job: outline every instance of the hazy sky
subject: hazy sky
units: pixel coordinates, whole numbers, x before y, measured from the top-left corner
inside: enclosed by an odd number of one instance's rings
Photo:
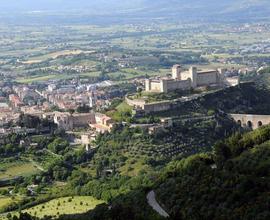
[[[101,19],[108,15],[108,21],[112,20],[110,16],[114,16],[124,20],[131,17],[135,20],[139,18],[152,19],[169,18],[167,19],[183,20],[193,18],[197,19],[206,18],[215,20],[220,18],[227,19],[235,18],[239,20],[244,17],[247,20],[254,18],[254,19],[269,17],[270,5],[270,0],[0,0],[0,16],[3,18],[7,18],[19,21],[22,16],[39,16],[39,18],[46,16],[50,19],[56,19],[50,15],[59,16],[64,16],[67,21],[72,19],[72,15],[77,17],[88,16],[97,16]],[[15,19],[20,15],[20,19]],[[35,13],[28,13],[30,12],[37,12]]]
[[[25,11],[38,10],[58,10],[83,9],[92,10],[90,9],[108,10],[136,8],[156,6],[160,6],[160,7],[164,6],[169,7],[175,5],[178,7],[181,6],[185,7],[186,6],[195,7],[193,8],[206,6],[209,7],[216,6],[222,9],[222,7],[226,6],[241,7],[246,7],[250,5],[256,5],[267,4],[270,0],[0,0],[0,10],[21,10]]]
[[[18,10],[51,10],[72,9],[82,9],[86,8],[91,9],[91,7],[98,7],[102,8],[102,6],[106,7],[108,6],[123,7],[140,5],[145,0],[0,0],[0,9],[5,10],[3,9],[13,10],[11,9]]]

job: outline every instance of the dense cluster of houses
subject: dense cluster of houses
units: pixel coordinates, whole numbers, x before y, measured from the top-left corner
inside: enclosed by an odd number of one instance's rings
[[[25,114],[37,117],[43,120],[47,120],[54,123],[60,129],[71,132],[75,129],[80,128],[84,128],[85,132],[82,136],[82,142],[89,147],[89,143],[93,140],[97,133],[102,133],[110,131],[112,128],[114,123],[111,118],[103,114],[95,112],[101,109],[108,107],[110,104],[110,100],[104,90],[104,87],[112,86],[114,84],[108,80],[100,83],[94,84],[66,83],[64,84],[60,82],[56,83],[49,83],[43,86],[14,84],[1,85],[0,94],[0,135],[5,135],[14,133],[19,134],[34,134],[38,132],[47,130],[44,127],[38,130],[34,128],[29,128],[21,127],[17,125],[21,114]],[[90,111],[89,113],[80,113],[75,110],[82,106],[87,106]]]

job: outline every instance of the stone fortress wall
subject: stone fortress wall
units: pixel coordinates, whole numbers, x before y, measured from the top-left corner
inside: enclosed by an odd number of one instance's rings
[[[125,99],[126,103],[131,106],[133,106],[137,108],[144,109],[144,107],[146,103],[144,100],[140,99],[131,99],[126,96]]]
[[[207,85],[216,84],[222,86],[222,81],[223,77],[220,72],[216,71],[211,71],[207,72],[197,73],[197,86],[203,86]]]
[[[229,86],[233,86],[239,83],[239,79],[230,80],[226,80],[225,75],[224,77],[225,70],[221,69],[205,71],[198,71],[196,67],[190,67],[189,71],[185,71],[183,72],[180,65],[174,65],[172,69],[172,77],[163,77],[156,79],[147,79],[145,82],[145,90],[149,92],[168,92],[173,91],[178,89],[183,90],[188,90],[194,88],[205,86],[209,86],[213,85],[221,87]]]
[[[146,92],[155,92],[164,93],[177,90],[188,90],[194,88],[205,86],[216,86],[222,88],[227,87],[234,86],[239,84],[239,79],[238,77],[230,79],[224,77],[225,71],[222,69],[206,71],[197,71],[197,67],[191,67],[188,71],[182,72],[180,65],[174,65],[172,69],[172,77],[162,77],[151,79],[145,79],[145,88]],[[162,101],[158,102],[148,103],[143,99],[131,99],[127,96],[126,99],[127,104],[137,109],[143,110],[147,113],[165,111],[176,108],[180,104],[184,102],[193,100],[206,94],[202,94],[200,95],[194,95],[193,97],[185,98],[184,97],[174,100]]]
[[[155,102],[151,103],[147,103],[143,100],[137,99],[134,100],[127,97],[126,96],[125,100],[128,105],[132,106],[137,109],[138,108],[145,111],[145,113],[157,112],[164,111],[171,109],[172,105],[172,103],[171,101]]]

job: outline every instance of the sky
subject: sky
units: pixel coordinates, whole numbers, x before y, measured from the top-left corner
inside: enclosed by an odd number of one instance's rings
[[[106,7],[111,6],[120,7],[124,8],[130,6],[134,6],[134,7],[144,1],[140,0],[0,0],[0,10],[18,10],[22,11],[31,10],[61,10],[82,9],[86,8],[89,9],[94,8],[98,8],[102,9],[102,7],[108,8]]]
[[[73,19],[72,16],[81,17],[78,21],[80,22],[82,17],[85,20],[91,21],[93,16],[99,16],[99,19],[105,19],[100,16],[108,16],[108,21],[110,21],[110,16],[115,16],[115,23],[117,19],[128,20],[124,18],[131,18],[135,21],[137,18],[146,19],[158,19],[163,18],[179,20],[194,18],[198,20],[202,18],[212,19],[214,20],[223,17],[223,19],[241,19],[245,16],[245,20],[270,17],[269,13],[270,9],[270,0],[0,0],[0,16],[2,20],[7,17],[12,21],[19,20],[17,17],[28,16],[28,22],[37,17],[47,16],[47,19],[53,20],[54,18],[50,15],[58,16],[62,16],[62,20],[68,21]],[[36,16],[31,18],[29,16],[32,16]]]

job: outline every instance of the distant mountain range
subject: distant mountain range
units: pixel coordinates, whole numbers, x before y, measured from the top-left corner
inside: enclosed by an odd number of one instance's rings
[[[77,16],[79,11],[80,16],[88,17],[89,18],[102,15],[107,16],[111,19],[112,17],[117,20],[126,21],[130,19],[134,21],[147,18],[158,19],[172,19],[176,20],[203,19],[213,20],[224,19],[222,20],[230,19],[234,20],[251,19],[249,20],[268,18],[270,10],[270,0],[153,0],[85,0],[6,0],[2,0],[0,6],[0,14],[10,15],[10,13],[18,15],[23,14],[29,16],[37,15],[42,16],[55,15],[68,16],[66,15]]]

